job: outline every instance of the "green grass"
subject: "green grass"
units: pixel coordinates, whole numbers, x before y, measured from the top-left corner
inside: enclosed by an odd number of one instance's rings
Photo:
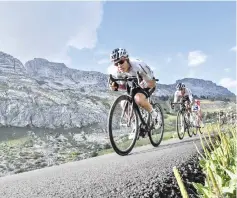
[[[176,115],[165,114],[164,124],[165,132],[171,132],[176,130]]]
[[[213,197],[214,198],[236,198],[237,180],[237,171],[236,167],[237,157],[236,159],[237,150],[236,139],[237,135],[236,130],[236,126],[228,125],[224,131],[218,124],[214,124],[207,127],[208,138],[200,134],[200,139],[202,147],[204,151],[202,154],[197,148],[197,150],[200,155],[200,159],[199,163],[203,171],[206,176],[204,185],[202,184],[193,182],[192,184],[196,189],[200,197],[207,198]],[[176,174],[176,178],[179,182],[179,186],[183,197],[188,197],[184,185],[182,185],[181,177]],[[214,141],[211,137],[211,133],[216,135]]]
[[[5,143],[9,146],[20,146],[27,142],[29,139],[29,137],[20,137],[22,138],[13,139],[9,139],[6,141],[0,141],[0,145],[2,143]]]

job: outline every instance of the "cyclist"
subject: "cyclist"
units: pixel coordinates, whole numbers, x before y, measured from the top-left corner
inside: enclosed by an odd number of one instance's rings
[[[174,95],[174,102],[175,104],[178,100],[182,99],[182,102],[186,102],[186,101],[188,102],[188,106],[187,106],[190,113],[191,113],[191,107],[193,103],[193,98],[191,90],[184,86],[186,85],[182,83],[178,83],[176,87],[177,90],[176,91]],[[174,108],[174,104],[172,104],[172,108]]]
[[[198,124],[197,122],[198,126],[199,126],[203,127],[204,125],[202,120],[201,111],[200,100],[196,99],[194,101],[194,105],[192,107],[192,111],[196,113],[197,113],[198,117]]]
[[[112,72],[112,75],[116,78],[122,78],[135,76],[137,75],[137,71],[139,71],[141,78],[140,84],[139,84],[141,88],[137,90],[137,93],[136,93],[134,98],[137,105],[143,108],[149,112],[151,114],[154,126],[156,129],[159,128],[158,124],[160,120],[158,117],[159,117],[158,112],[155,111],[152,107],[148,100],[149,94],[148,90],[152,88],[156,88],[156,83],[153,72],[147,64],[142,61],[138,59],[133,60],[130,58],[128,53],[126,49],[120,48],[115,48],[110,55],[110,59],[113,64],[115,68],[114,72]],[[119,81],[121,82],[114,82],[110,84],[110,89],[114,91],[117,90],[126,90],[126,85],[124,81]]]
[[[193,123],[193,119],[191,115],[191,107],[193,103],[193,98],[191,90],[184,86],[186,85],[182,83],[178,83],[176,86],[176,90],[177,89],[174,95],[174,103],[178,102],[178,100],[184,103],[187,102],[188,117],[191,123]],[[183,124],[182,120],[181,123],[181,131],[184,131]],[[172,109],[174,108],[174,104],[173,103],[171,107]]]

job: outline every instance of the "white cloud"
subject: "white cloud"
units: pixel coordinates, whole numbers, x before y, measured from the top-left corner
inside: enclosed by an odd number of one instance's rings
[[[237,47],[235,46],[231,48],[230,51],[232,51],[236,52]]]
[[[230,70],[230,68],[225,68],[224,70],[225,72],[229,72]]]
[[[1,42],[0,50],[10,54],[24,61],[37,57],[47,58],[51,61],[65,61],[69,63],[70,59],[67,55],[70,46],[79,49],[87,48],[91,49],[95,47],[97,42],[97,30],[102,20],[103,10],[103,3],[96,1],[94,2],[0,2],[0,44]]]
[[[188,65],[194,67],[199,65],[205,62],[206,62],[207,56],[208,55],[206,55],[201,51],[191,51],[193,52],[189,52],[188,57]]]
[[[224,78],[220,80],[219,84],[224,87],[228,88],[232,88],[237,86],[237,80],[236,80],[229,78]]]
[[[101,59],[96,63],[101,64],[109,64],[110,62],[110,60],[105,58],[103,59]]]

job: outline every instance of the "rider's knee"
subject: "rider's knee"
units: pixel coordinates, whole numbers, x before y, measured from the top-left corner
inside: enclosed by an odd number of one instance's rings
[[[145,98],[146,99],[144,95],[145,94],[139,93],[137,93],[134,98],[136,102],[136,103],[141,104],[143,101],[144,103]]]

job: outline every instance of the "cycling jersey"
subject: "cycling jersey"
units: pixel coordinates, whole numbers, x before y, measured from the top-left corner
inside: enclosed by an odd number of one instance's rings
[[[142,61],[138,59],[133,59],[135,60],[129,59],[129,64],[130,62],[131,67],[130,67],[128,72],[120,72],[117,67],[117,69],[113,71],[112,75],[116,77],[114,78],[122,78],[136,76],[137,74],[137,72],[138,70],[143,80],[148,81],[146,80],[151,80],[155,77],[154,76],[153,72],[147,64]],[[123,81],[122,81],[118,83],[122,85],[126,83]]]
[[[191,90],[187,88],[185,88],[185,93],[182,95],[181,91],[179,90],[176,91],[174,95],[174,103],[175,103],[183,97],[188,96],[189,99],[192,104],[192,101],[193,99]]]

